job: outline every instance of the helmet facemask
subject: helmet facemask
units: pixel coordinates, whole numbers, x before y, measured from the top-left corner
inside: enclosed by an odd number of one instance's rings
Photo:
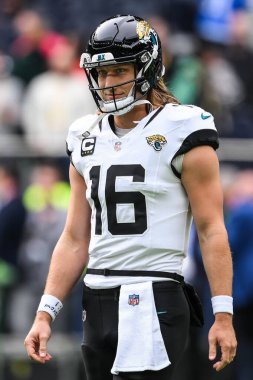
[[[121,115],[126,113],[133,109],[137,102],[145,97],[150,89],[150,85],[144,75],[145,72],[151,63],[152,59],[147,51],[141,55],[144,57],[141,59],[148,62],[144,65],[140,68],[139,57],[134,58],[129,56],[129,60],[125,59],[120,61],[112,59],[105,60],[102,62],[86,62],[91,61],[91,57],[86,53],[82,54],[80,62],[80,67],[84,68],[89,84],[89,88],[97,105],[101,113],[109,113],[117,115]],[[99,87],[98,82],[98,76],[96,68],[103,66],[107,66],[123,64],[130,64],[131,62],[134,66],[135,70],[135,77],[131,80],[123,82],[113,86],[105,87]],[[129,84],[129,82],[133,84],[127,96],[119,99],[115,97],[115,91],[119,87]],[[109,101],[103,99],[102,94],[104,90],[110,91],[113,96],[113,99]],[[111,52],[104,55],[108,55],[111,59]],[[93,61],[97,58],[93,56]],[[101,57],[100,53],[97,57]]]

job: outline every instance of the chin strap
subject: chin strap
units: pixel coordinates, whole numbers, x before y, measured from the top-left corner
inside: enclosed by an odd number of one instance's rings
[[[138,100],[128,106],[124,107],[124,108],[117,111],[112,111],[111,114],[114,115],[119,115],[119,116],[127,113],[131,111],[135,106],[145,104],[150,104],[151,108],[151,111],[149,112],[153,111],[153,106],[148,100],[144,99],[139,99],[141,100]]]
[[[81,137],[88,137],[91,133],[91,132],[100,121],[107,115],[109,115],[106,113],[100,113],[99,115],[95,115],[93,116],[97,116],[91,124],[80,136]],[[150,110],[149,113],[153,111],[153,105],[148,100],[144,99],[140,99],[134,103],[134,107],[138,105],[147,104],[151,105],[150,106]],[[132,121],[136,124],[140,122],[138,121]],[[115,113],[110,113],[113,114]]]
[[[145,99],[140,99],[142,100],[137,100],[134,104],[134,106],[144,104],[149,104],[150,106],[150,112],[154,111],[153,110],[153,106],[151,102]]]
[[[78,136],[82,139],[84,137],[88,137],[91,133],[91,132],[99,123],[106,115],[105,113],[101,113],[98,115],[94,115],[94,120],[93,120],[88,128],[85,128],[87,129]]]
[[[135,105],[145,104],[149,104],[150,106],[149,114],[150,113],[154,110],[154,108],[151,102],[147,100],[141,99],[143,100],[139,100],[135,102]],[[140,121],[140,120],[138,121],[133,121],[134,124],[138,124]]]

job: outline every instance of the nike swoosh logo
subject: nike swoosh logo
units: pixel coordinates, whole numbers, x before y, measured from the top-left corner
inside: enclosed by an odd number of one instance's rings
[[[202,113],[201,116],[202,119],[205,120],[211,117],[211,115],[209,114]]]

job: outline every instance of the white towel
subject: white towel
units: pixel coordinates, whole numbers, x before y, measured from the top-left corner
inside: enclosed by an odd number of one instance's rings
[[[160,328],[155,305],[152,284],[151,280],[146,282],[121,286],[119,303],[118,345],[114,363],[110,373],[117,374],[120,372],[135,372],[149,370],[157,371],[170,365],[170,361],[167,354]]]

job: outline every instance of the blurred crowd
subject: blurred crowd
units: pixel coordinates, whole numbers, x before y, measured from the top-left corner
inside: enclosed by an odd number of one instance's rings
[[[124,5],[118,0],[111,0],[104,9],[102,0],[90,2],[64,0],[52,2],[48,0],[1,0],[0,17],[0,135],[19,135],[26,149],[35,153],[50,155],[64,154],[62,142],[71,121],[86,113],[94,112],[94,105],[87,87],[86,79],[78,65],[80,54],[83,50],[88,36],[98,22],[112,14],[133,12],[142,17],[148,18],[158,32],[162,41],[166,71],[166,82],[172,92],[182,103],[197,104],[213,113],[221,137],[236,137],[253,138],[251,123],[253,112],[253,35],[251,26],[253,19],[253,0],[161,0],[155,3],[150,0],[136,2],[129,0]]]
[[[181,103],[200,105],[214,115],[217,128],[221,137],[238,138],[253,138],[253,19],[253,0],[144,0],[109,0],[105,8],[103,0],[84,1],[80,0],[1,0],[0,5],[0,333],[25,334],[31,324],[43,289],[52,251],[64,225],[69,196],[68,163],[65,157],[65,140],[69,124],[79,117],[97,111],[89,91],[84,73],[79,69],[79,58],[89,35],[100,21],[115,14],[134,14],[148,19],[160,36],[162,45],[166,84]],[[242,169],[238,163],[221,168],[225,199],[225,215],[233,256],[235,276],[234,286],[235,306],[235,321],[239,342],[239,354],[235,362],[219,376],[220,380],[253,380],[253,372],[253,168]],[[186,355],[188,366],[178,369],[178,380],[183,380],[189,372],[192,380],[212,379],[214,375],[208,362],[206,334],[212,319],[208,286],[200,257],[196,234],[193,228],[188,269],[186,275],[198,289],[204,306],[206,319],[205,330],[193,332]],[[65,310],[54,325],[54,330],[69,333],[81,333],[80,287],[80,283],[66,304]],[[17,140],[23,154],[15,156],[15,145]]]

